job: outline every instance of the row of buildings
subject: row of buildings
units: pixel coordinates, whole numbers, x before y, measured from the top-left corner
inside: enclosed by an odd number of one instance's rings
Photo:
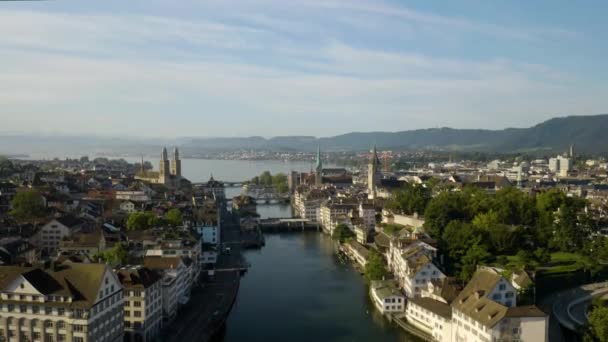
[[[176,148],[171,162],[163,148],[159,174],[145,173],[144,168],[120,164],[103,165],[98,161],[93,169],[78,169],[78,162],[71,160],[57,166],[51,171],[38,171],[28,165],[27,172],[35,172],[30,182],[20,172],[0,181],[3,185],[0,197],[7,206],[0,209],[0,341],[155,341],[161,339],[161,331],[174,322],[180,311],[190,300],[191,292],[213,273],[220,249],[221,225],[220,214],[225,195],[222,183],[213,180],[193,187],[181,174],[181,162]],[[10,201],[19,191],[35,191],[41,198],[44,216],[28,222],[17,222],[9,215]],[[129,226],[129,218],[140,214],[155,217],[154,223],[145,222],[143,226]],[[177,210],[182,221],[175,225],[164,219],[168,212]],[[38,165],[47,169],[49,165]]]
[[[386,210],[385,205],[391,194],[391,190],[407,183],[418,186],[425,186],[431,174],[404,174],[381,172],[375,147],[370,154],[366,175],[359,175],[345,171],[351,178],[351,183],[335,182],[323,176],[335,170],[325,171],[319,161],[313,175],[301,173],[294,176],[299,182],[292,184],[292,204],[295,212],[299,217],[318,224],[325,233],[332,234],[338,225],[344,225],[351,229],[354,237],[342,245],[341,249],[363,269],[366,265],[370,250],[374,249],[381,254],[392,278],[371,283],[370,295],[377,308],[383,313],[401,322],[427,340],[438,341],[548,341],[548,315],[534,305],[520,305],[518,297],[532,286],[531,276],[522,271],[507,276],[505,270],[489,267],[480,267],[469,282],[465,284],[444,273],[438,244],[424,232],[424,219],[417,214],[408,216]],[[514,184],[506,177],[498,174],[491,177],[477,172],[477,179],[451,172],[441,180],[457,191],[462,184],[471,183],[491,191]]]

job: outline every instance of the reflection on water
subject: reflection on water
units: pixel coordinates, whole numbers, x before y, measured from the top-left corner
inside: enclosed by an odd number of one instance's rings
[[[252,266],[243,278],[238,298],[227,323],[223,341],[417,341],[384,319],[374,310],[367,294],[367,288],[360,274],[349,264],[343,263],[335,256],[333,242],[329,237],[319,233],[307,233],[275,234],[266,235],[266,245],[263,249],[246,251],[245,256]]]

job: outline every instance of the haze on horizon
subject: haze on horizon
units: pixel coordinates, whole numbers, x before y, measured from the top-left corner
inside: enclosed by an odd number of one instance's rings
[[[484,128],[526,127],[556,116],[608,113],[608,69],[605,64],[608,45],[603,43],[608,24],[603,16],[608,10],[608,2],[594,1],[581,4],[564,1],[524,1],[494,2],[478,0],[457,1],[331,1],[309,0],[271,1],[264,0],[222,1],[115,0],[97,1],[70,0],[33,2],[0,2],[0,85],[0,131],[80,135],[85,134],[157,137],[202,136],[270,136],[299,135],[330,136],[351,131],[394,131],[433,127]]]

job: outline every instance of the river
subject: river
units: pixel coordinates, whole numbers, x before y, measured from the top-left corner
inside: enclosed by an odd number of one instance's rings
[[[253,341],[415,341],[415,339],[384,319],[372,306],[362,276],[349,264],[343,264],[335,255],[331,239],[325,235],[313,232],[303,233],[273,234],[266,235],[266,246],[260,250],[250,250],[245,253],[245,258],[251,263],[251,267],[242,279],[239,295],[227,322],[225,333],[221,340],[225,342]]]

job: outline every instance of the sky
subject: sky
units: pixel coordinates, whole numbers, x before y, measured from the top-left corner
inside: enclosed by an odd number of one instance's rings
[[[525,0],[498,1],[476,0],[451,1],[327,0],[178,0],[65,0],[57,1],[0,1],[0,132],[146,137],[315,135],[328,136],[354,131],[394,131],[439,127],[500,129],[507,127],[527,127],[556,116],[608,113],[608,86],[607,1]]]

